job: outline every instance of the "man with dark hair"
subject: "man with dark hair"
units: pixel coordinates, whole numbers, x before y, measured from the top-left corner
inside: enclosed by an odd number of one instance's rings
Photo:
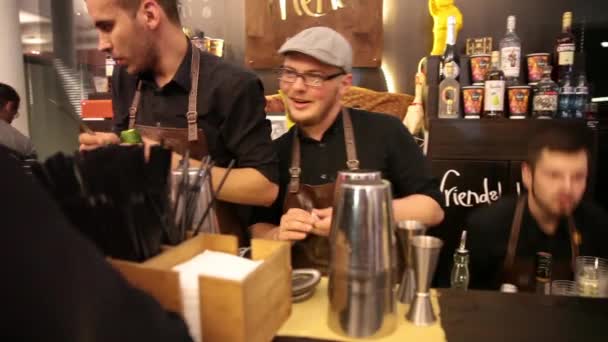
[[[162,141],[176,152],[173,165],[188,151],[190,158],[199,160],[210,154],[215,164],[211,171],[213,187],[217,191],[220,181],[226,177],[222,187],[217,196],[220,201],[217,210],[222,232],[243,236],[249,209],[235,204],[270,206],[278,194],[277,157],[270,137],[271,127],[264,110],[265,104],[262,84],[256,75],[193,46],[182,30],[177,11],[177,0],[86,0],[87,8],[99,34],[99,50],[108,53],[117,62],[112,79],[112,98],[114,125],[112,133],[80,134],[81,149],[91,149],[105,144],[120,143],[119,135],[123,132],[133,134],[135,130],[140,133],[147,145]],[[233,160],[235,165],[228,174],[228,167]]]
[[[157,0],[158,5],[161,7],[170,21],[176,24],[182,24],[179,16],[178,5],[178,0]],[[117,0],[120,7],[129,11],[135,16],[141,2],[137,0]]]
[[[271,128],[264,111],[265,103],[262,84],[254,74],[195,48],[182,31],[177,11],[177,0],[87,0],[86,5],[99,34],[99,50],[110,54],[117,64],[112,79],[112,98],[114,121],[113,133],[80,134],[81,149],[89,149],[111,143],[120,143],[120,132],[136,128],[146,141],[158,142],[162,140],[180,154],[189,149],[191,158],[199,159],[209,153],[216,164],[211,173],[215,189],[227,171],[227,166],[233,158],[236,162],[218,195],[219,199],[239,204],[270,205],[277,195],[277,161],[270,137]]]
[[[520,291],[534,290],[535,268],[535,259],[538,253],[552,254],[552,279],[572,279],[575,257],[582,255],[608,257],[608,215],[603,209],[583,199],[587,183],[590,155],[583,131],[560,125],[542,130],[532,137],[528,149],[526,161],[521,165],[522,180],[527,191],[518,198],[506,197],[488,207],[477,210],[469,218],[467,227],[471,260],[471,288],[497,289],[504,283],[516,285]]]
[[[24,135],[11,125],[12,121],[19,116],[19,112],[20,98],[16,91],[10,86],[0,82],[0,143],[18,154],[19,158],[36,158],[36,153],[30,139]]]

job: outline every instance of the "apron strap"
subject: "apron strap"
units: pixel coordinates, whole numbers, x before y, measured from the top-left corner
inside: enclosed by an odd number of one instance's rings
[[[300,186],[300,173],[301,175],[300,160],[301,156],[297,125],[294,126],[294,130],[292,148],[292,158],[291,165],[289,169],[290,177],[290,181],[288,187],[289,193],[298,193]]]
[[[198,141],[198,125],[197,100],[198,84],[200,72],[200,50],[190,42],[192,54],[191,65],[191,88],[189,93],[188,108],[186,115],[188,127],[188,142]],[[133,129],[135,126],[137,111],[141,98],[141,92],[142,82],[140,79],[137,84],[137,88],[131,105],[129,108],[129,129]]]
[[[504,262],[504,270],[508,273],[512,270],[516,253],[523,215],[525,207],[527,203],[527,199],[526,194],[518,198],[513,219],[511,226],[511,230],[507,248],[507,253]]]
[[[356,146],[354,135],[352,122],[349,111],[344,107],[342,108],[343,120],[343,124],[345,140],[346,150],[347,156],[347,160],[346,164],[348,169],[351,171],[359,169],[359,161],[357,157]]]
[[[198,140],[198,126],[197,99],[198,85],[200,70],[200,51],[195,45],[191,45],[192,52],[191,73],[191,87],[189,96],[187,117],[188,127],[188,141],[192,142]]]
[[[576,259],[580,253],[579,249],[581,242],[581,237],[580,233],[576,227],[574,221],[573,217],[571,214],[567,219],[570,238],[571,252],[571,256],[572,270],[576,270]]]
[[[507,249],[507,253],[504,262],[504,269],[506,272],[510,272],[513,266],[520,232],[523,215],[527,201],[526,195],[523,195],[518,199],[511,227],[511,231]],[[571,257],[572,269],[575,270],[576,258],[580,255],[579,247],[581,243],[581,237],[579,231],[575,226],[573,218],[571,214],[567,219],[571,250]]]
[[[135,125],[137,109],[139,105],[141,97],[141,87],[142,83],[140,79],[137,84],[136,91],[131,105],[129,109],[129,122],[128,129],[133,129]]]

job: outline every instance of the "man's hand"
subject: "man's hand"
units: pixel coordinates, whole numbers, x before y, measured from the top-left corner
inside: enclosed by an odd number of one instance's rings
[[[333,209],[330,207],[323,209],[313,209],[312,214],[316,219],[313,225],[313,229],[311,232],[316,235],[325,236],[329,236],[331,228],[331,221]]]
[[[274,237],[275,240],[297,241],[305,239],[309,233],[313,230],[313,226],[315,222],[314,216],[304,210],[296,208],[291,208],[281,217],[280,226],[275,228]]]
[[[120,144],[120,138],[115,133],[101,132],[95,132],[95,134],[83,133],[79,135],[80,151],[97,149],[96,148],[111,144]]]

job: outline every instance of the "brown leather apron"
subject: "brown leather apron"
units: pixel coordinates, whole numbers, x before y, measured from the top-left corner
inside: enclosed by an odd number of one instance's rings
[[[165,146],[169,147],[174,151],[183,156],[186,150],[189,150],[190,158],[200,160],[209,153],[206,137],[203,130],[198,127],[197,97],[200,72],[200,50],[196,47],[192,45],[191,74],[191,88],[189,93],[187,119],[187,128],[158,127],[136,124],[136,119],[137,111],[141,98],[141,89],[142,81],[138,82],[136,91],[129,112],[129,129],[136,128],[141,136],[159,142],[163,142]],[[239,237],[241,245],[244,243],[243,229],[236,216],[236,205],[234,204],[216,200],[215,211],[217,215],[221,233],[235,235]]]
[[[533,292],[535,289],[535,262],[534,257],[525,258],[516,256],[517,249],[523,216],[527,203],[527,196],[525,195],[518,198],[511,227],[511,231],[501,277],[501,283],[509,283],[517,286],[519,291],[526,292]],[[571,261],[557,260],[553,257],[552,264],[552,279],[572,279],[573,272],[576,258],[579,254],[580,234],[576,228],[572,216],[567,217],[571,251]]]
[[[301,184],[300,179],[301,170],[300,166],[301,156],[297,125],[294,134],[292,149],[292,159],[291,166],[289,170],[291,176],[283,206],[283,213],[287,212],[290,208],[299,208],[310,212],[313,208],[320,209],[333,206],[334,189],[335,184],[331,183],[316,185]],[[326,274],[329,260],[329,238],[311,234],[306,239],[296,242],[292,248],[292,266],[294,269],[299,268],[315,268]],[[359,162],[357,158],[355,140],[353,130],[351,117],[347,109],[343,108],[342,113],[343,127],[344,131],[347,159],[346,165],[349,170],[357,170],[359,167]]]

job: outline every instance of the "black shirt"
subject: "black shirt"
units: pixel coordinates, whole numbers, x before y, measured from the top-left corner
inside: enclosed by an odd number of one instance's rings
[[[501,284],[497,283],[499,274],[502,271],[512,224],[516,203],[516,197],[506,197],[491,205],[474,211],[467,221],[467,242],[470,253],[471,263],[470,267],[472,288],[493,289],[498,289]],[[570,260],[571,256],[570,238],[566,219],[562,220],[553,236],[546,235],[541,229],[526,205],[522,220],[520,234],[516,252],[517,257],[533,258],[538,251],[551,253],[554,260]],[[581,236],[582,240],[579,249],[580,255],[603,257],[608,257],[608,214],[604,210],[590,202],[583,201],[574,212],[573,216],[575,225]]]
[[[57,205],[44,190],[23,172],[5,148],[0,147],[0,187],[5,192],[0,198],[0,216],[2,220],[2,241],[4,245],[0,250],[0,258],[5,261],[3,271],[5,275],[0,283],[0,301],[5,314],[0,335],[0,341],[89,341],[93,342],[122,341],[191,341],[187,327],[178,315],[167,312],[150,296],[130,286],[127,282],[105,259],[91,242],[80,235],[64,216]]]
[[[257,169],[272,182],[277,182],[277,161],[270,137],[271,127],[264,110],[265,104],[262,84],[256,75],[205,52],[201,52],[197,105],[199,127],[205,132],[210,154],[218,166],[226,166],[232,159],[236,159],[235,168],[251,167]],[[114,124],[113,130],[117,133],[128,128],[129,107],[132,103],[138,80],[142,79],[142,95],[137,114],[137,123],[144,125],[183,128],[187,127],[186,114],[188,110],[188,99],[191,86],[190,66],[191,66],[192,45],[188,43],[188,50],[173,79],[162,88],[158,87],[151,72],[135,75],[129,75],[124,67],[114,68],[112,95],[113,100]]]
[[[437,182],[431,175],[430,170],[421,150],[403,124],[396,118],[385,114],[373,113],[356,109],[349,109],[352,120],[357,153],[361,169],[380,170],[383,178],[391,181],[394,199],[414,194],[422,194],[430,196],[439,203],[440,195]],[[324,134],[320,142],[298,133],[301,144],[301,180],[303,184],[317,185],[334,182],[338,171],[347,169],[346,160],[347,160],[342,117],[341,112],[336,120]],[[279,196],[271,208],[256,208],[252,223],[265,222],[278,225],[283,212],[282,207],[288,183],[289,183],[294,127],[275,141],[279,155]]]

